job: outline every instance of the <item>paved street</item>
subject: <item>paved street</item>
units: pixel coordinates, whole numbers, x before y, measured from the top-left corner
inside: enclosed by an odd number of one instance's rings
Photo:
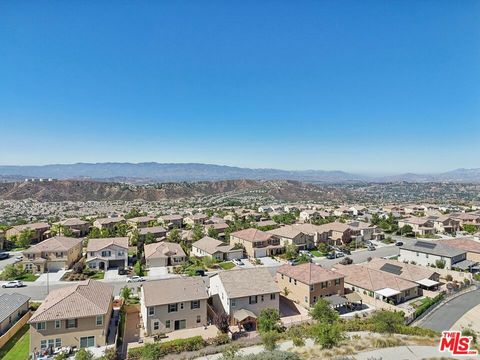
[[[22,254],[20,253],[22,252],[9,252],[10,256],[8,259],[0,260],[0,272],[2,271],[4,267],[15,262],[15,257]]]
[[[451,328],[464,314],[474,307],[480,304],[480,289],[464,294],[450,301],[436,310],[427,317],[424,322],[422,322],[420,326],[438,331],[447,330]]]

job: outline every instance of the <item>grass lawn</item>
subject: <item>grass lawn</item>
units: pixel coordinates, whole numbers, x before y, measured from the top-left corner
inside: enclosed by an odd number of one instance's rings
[[[10,339],[7,343],[0,351],[0,359],[7,360],[27,360],[29,356],[29,326],[25,325],[16,333],[14,337]]]
[[[223,262],[218,264],[221,268],[225,270],[229,270],[235,267],[235,265],[231,262]]]
[[[103,271],[99,271],[97,272],[89,278],[91,279],[95,279],[99,280],[100,279],[104,279],[104,273]]]
[[[317,250],[311,250],[310,252],[313,256],[317,257],[321,257],[326,255],[324,254],[323,254]]]
[[[16,278],[15,280],[19,280],[29,282],[37,281],[38,277],[31,273],[24,273]]]

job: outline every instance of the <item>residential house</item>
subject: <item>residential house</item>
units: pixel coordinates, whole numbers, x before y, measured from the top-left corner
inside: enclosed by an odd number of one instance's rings
[[[129,242],[127,237],[119,237],[115,238],[107,238],[89,239],[86,251],[87,255],[86,263],[89,268],[102,270],[106,270],[112,268],[118,268],[123,269],[128,267],[128,244]]]
[[[151,227],[145,227],[139,228],[137,229],[138,233],[138,241],[143,242],[150,236],[151,237],[157,242],[166,238],[167,233],[166,229],[160,226],[155,226]]]
[[[155,217],[151,216],[139,216],[141,217],[136,217],[128,219],[127,220],[127,224],[132,227],[137,228],[143,228],[147,227],[153,222],[155,222]]]
[[[480,230],[480,214],[476,213],[470,213],[472,212],[467,213],[457,213],[448,215],[453,219],[459,221],[462,228],[462,230],[464,225],[473,225],[477,227],[477,231]]]
[[[234,246],[238,244],[243,246],[248,257],[255,258],[275,255],[284,252],[284,246],[280,244],[280,239],[269,233],[254,228],[250,228],[234,232],[230,234],[230,244]]]
[[[148,244],[144,246],[144,254],[147,267],[162,267],[179,265],[183,263],[187,260],[187,256],[183,250],[180,244],[176,243],[166,242],[160,242],[156,243]]]
[[[179,229],[183,227],[183,216],[177,214],[173,214],[171,215],[164,215],[160,216],[158,220],[160,224],[170,229],[177,228]]]
[[[316,247],[321,243],[327,243],[331,242],[330,238],[331,230],[327,227],[323,225],[315,225],[306,223],[304,224],[293,224],[292,226],[296,227],[302,232],[309,235],[309,236],[313,236],[313,242]]]
[[[192,244],[192,248],[191,255],[195,256],[200,257],[208,256],[220,261],[226,261],[235,259],[239,259],[243,258],[243,247],[235,247],[235,246],[207,236],[206,236],[201,239],[197,241]]]
[[[314,239],[312,234],[302,232],[298,227],[291,225],[286,225],[279,228],[270,230],[267,232],[273,235],[279,239],[282,246],[290,245],[291,244],[296,245],[299,250],[303,250],[310,249],[314,247]]]
[[[223,312],[231,316],[232,324],[239,324],[248,330],[254,330],[256,327],[256,320],[263,309],[274,309],[279,310],[279,289],[267,268],[251,268],[244,269],[224,271],[217,273],[210,278],[209,290],[209,294],[212,298],[212,303],[216,313]]]
[[[141,317],[146,336],[170,332],[170,331],[201,327],[207,325],[207,303],[208,295],[206,289],[206,285],[201,277],[181,277],[147,282],[143,284],[140,295],[141,313]]]
[[[29,303],[30,297],[25,295],[16,293],[10,294],[0,294],[0,336],[10,329],[24,314],[28,312],[29,308]]]
[[[30,239],[29,239],[31,243],[37,243],[43,240],[47,237],[45,233],[50,229],[50,225],[46,223],[40,222],[38,223],[32,223],[28,224],[16,225],[6,231],[6,238],[9,240],[16,237],[18,238],[22,232],[28,229],[31,230],[31,235]]]
[[[409,280],[418,284],[420,288],[430,290],[438,288],[440,275],[432,268],[422,266],[389,259],[379,258],[374,258],[370,261],[363,264],[365,266],[369,268],[389,273],[399,277],[405,280]]]
[[[86,221],[84,221],[78,218],[70,218],[58,222],[54,224],[59,225],[69,230],[73,233],[74,236],[79,237],[85,237],[88,233],[90,228],[90,224]]]
[[[408,262],[424,266],[437,266],[439,262],[445,262],[444,269],[451,269],[454,267],[463,267],[464,265],[469,266],[466,257],[466,251],[443,244],[443,241],[419,241],[409,244],[406,243],[400,247],[400,254],[398,259],[399,261]]]
[[[113,298],[113,286],[106,283],[89,279],[74,285],[51,290],[45,299],[29,320],[30,328],[30,352],[39,355],[49,349],[64,347],[86,348],[103,346],[107,345],[109,325],[112,312]]]
[[[208,217],[206,214],[201,213],[197,213],[197,214],[190,215],[184,218],[184,223],[189,225],[193,227],[195,225],[202,225],[207,221]]]
[[[371,225],[368,223],[360,221],[351,221],[347,224],[352,230],[356,231],[356,230],[360,231],[361,238],[363,241],[376,240],[380,240],[384,238],[384,233],[379,230],[377,226]]]
[[[286,296],[304,307],[309,308],[314,306],[318,299],[333,295],[344,295],[344,276],[338,273],[310,263],[305,263],[296,266],[288,265],[284,265],[277,269],[276,279],[278,287],[287,294]]]
[[[102,229],[107,229],[111,231],[114,231],[118,225],[125,223],[125,219],[122,217],[112,217],[108,218],[103,218],[97,219],[93,222],[93,226],[101,230]]]
[[[410,218],[398,219],[398,226],[400,229],[407,225],[411,227],[413,232],[416,236],[420,235],[421,236],[431,235],[435,234],[435,230],[433,221],[431,218],[423,217],[422,218],[418,217],[408,217]]]
[[[432,219],[433,225],[434,228],[436,233],[443,233],[454,234],[458,231],[460,230],[460,221],[456,220],[451,217],[447,215],[443,215],[441,216],[435,216],[429,217]]]
[[[300,212],[299,216],[299,220],[302,222],[310,222],[320,220],[325,218],[325,217],[329,216],[329,213],[324,211],[316,210],[312,209],[308,209]]]
[[[464,237],[462,238],[457,238],[441,240],[441,244],[466,252],[466,259],[470,261],[480,263],[480,241],[474,239],[469,237]]]
[[[209,229],[213,229],[217,234],[219,238],[224,238],[225,236],[225,232],[229,227],[227,223],[223,222],[219,222],[217,223],[213,223],[205,225],[204,224],[205,230],[205,232],[208,234]]]
[[[23,257],[22,264],[24,269],[33,273],[41,273],[49,271],[56,271],[69,268],[82,257],[82,239],[59,236],[55,236],[30,247],[22,252]]]
[[[390,273],[370,268],[366,266],[357,264],[347,265],[335,264],[333,270],[344,276],[345,289],[365,294],[377,299],[398,304],[421,295],[421,291],[418,284],[412,281],[404,279]]]

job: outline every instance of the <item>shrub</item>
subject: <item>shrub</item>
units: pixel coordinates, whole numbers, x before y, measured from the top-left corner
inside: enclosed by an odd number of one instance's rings
[[[165,342],[148,344],[142,347],[130,349],[128,353],[128,359],[154,360],[160,358],[168,354],[179,353],[186,351],[196,351],[201,349],[206,346],[206,343],[201,336],[196,336],[190,338],[173,340]]]
[[[453,279],[452,275],[448,274],[447,276],[446,274],[445,280],[450,282],[454,280]]]
[[[318,323],[312,328],[311,333],[314,339],[315,343],[319,345],[325,349],[329,349],[333,347],[338,345],[344,338],[342,330],[338,323],[328,324],[322,323]]]
[[[218,313],[215,315],[213,320],[218,329],[223,333],[227,333],[229,330],[229,315],[224,312],[220,313]]]
[[[93,358],[93,354],[88,350],[82,348],[76,353],[75,358],[75,360],[92,360]]]
[[[325,299],[319,299],[313,308],[310,312],[312,318],[322,323],[332,324],[338,320],[339,316],[337,311],[335,311]]]
[[[73,268],[73,272],[77,274],[81,274],[83,271],[85,267],[84,261],[80,260],[74,264],[72,270]]]
[[[273,309],[268,308],[261,310],[258,320],[258,331],[261,333],[271,332],[273,331],[277,332],[281,331],[280,318],[279,310]]]
[[[403,312],[379,311],[372,316],[371,321],[374,327],[374,331],[382,333],[396,333],[397,329],[404,325],[405,321]]]
[[[266,350],[271,351],[275,350],[279,336],[277,332],[275,331],[268,331],[261,334],[262,342]]]
[[[216,346],[228,344],[230,342],[230,338],[228,334],[224,333],[219,333],[216,337],[210,340],[211,344]]]
[[[444,294],[442,293],[439,294],[433,298],[427,298],[427,300],[415,310],[415,314],[414,312],[415,317],[419,317],[421,315],[426,311],[432,306],[439,302],[444,298]]]

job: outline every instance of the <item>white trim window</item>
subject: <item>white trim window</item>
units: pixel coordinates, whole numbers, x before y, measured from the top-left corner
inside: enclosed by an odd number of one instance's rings
[[[100,315],[96,316],[96,326],[102,326],[103,324],[103,315]]]
[[[80,348],[94,347],[95,345],[95,336],[88,336],[86,337],[80,337],[80,344],[79,342]]]
[[[36,324],[36,326],[37,330],[42,331],[42,330],[46,330],[46,322],[40,322]]]
[[[61,327],[61,321],[59,320],[55,320],[55,329],[60,329]]]
[[[155,315],[155,307],[151,306],[153,307],[148,307],[148,316],[152,316]]]

